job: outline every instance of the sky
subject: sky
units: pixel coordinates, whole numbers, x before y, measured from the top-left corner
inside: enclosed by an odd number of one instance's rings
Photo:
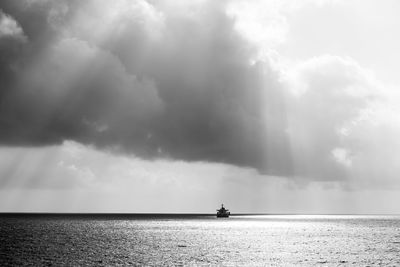
[[[400,38],[400,1],[356,0],[254,0],[194,0],[138,1],[76,0],[2,0],[0,4],[0,212],[159,212],[212,213],[222,202],[234,213],[317,213],[396,214],[400,211],[400,138],[400,78],[398,74]]]

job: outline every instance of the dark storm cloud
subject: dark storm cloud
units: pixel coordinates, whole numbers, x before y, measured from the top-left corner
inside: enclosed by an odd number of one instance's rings
[[[256,52],[254,47],[242,38],[234,29],[234,21],[225,14],[222,4],[199,2],[190,4],[180,3],[178,8],[167,3],[152,5],[145,1],[109,3],[66,1],[3,1],[1,7],[6,14],[20,24],[27,41],[15,40],[1,47],[1,77],[3,85],[1,91],[0,137],[3,144],[32,145],[59,143],[66,139],[70,139],[103,147],[115,147],[143,157],[168,157],[178,159],[224,162],[253,167],[272,174],[290,174],[290,161],[286,136],[284,132],[286,114],[279,77],[267,61],[250,63]]]

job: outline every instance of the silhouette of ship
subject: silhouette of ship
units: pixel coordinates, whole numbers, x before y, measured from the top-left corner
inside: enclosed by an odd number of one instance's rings
[[[217,217],[229,217],[230,213],[228,209],[225,209],[224,205],[222,204],[220,209],[217,209]]]

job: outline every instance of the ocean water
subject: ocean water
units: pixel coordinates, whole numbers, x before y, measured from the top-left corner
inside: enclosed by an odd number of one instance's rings
[[[104,266],[169,266],[185,265],[244,266],[375,266],[400,266],[400,216],[314,216],[294,215],[280,216],[274,215],[252,216],[235,216],[217,219],[213,216],[176,216],[139,215],[55,216],[3,215],[0,218],[0,266],[24,265],[39,266],[75,266],[79,265]]]

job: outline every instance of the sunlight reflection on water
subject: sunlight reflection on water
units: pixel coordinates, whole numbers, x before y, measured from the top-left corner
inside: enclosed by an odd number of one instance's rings
[[[400,218],[395,216],[370,216],[266,215],[264,216],[233,216],[228,219],[217,219],[213,217],[185,218],[117,219],[25,218],[0,218],[0,265],[11,264],[29,264],[36,265],[51,264],[60,265],[64,264],[73,265],[89,264],[94,265],[182,265],[195,264],[234,265],[312,265],[316,264],[339,265],[343,264],[368,265],[380,264],[389,265],[400,265]]]

